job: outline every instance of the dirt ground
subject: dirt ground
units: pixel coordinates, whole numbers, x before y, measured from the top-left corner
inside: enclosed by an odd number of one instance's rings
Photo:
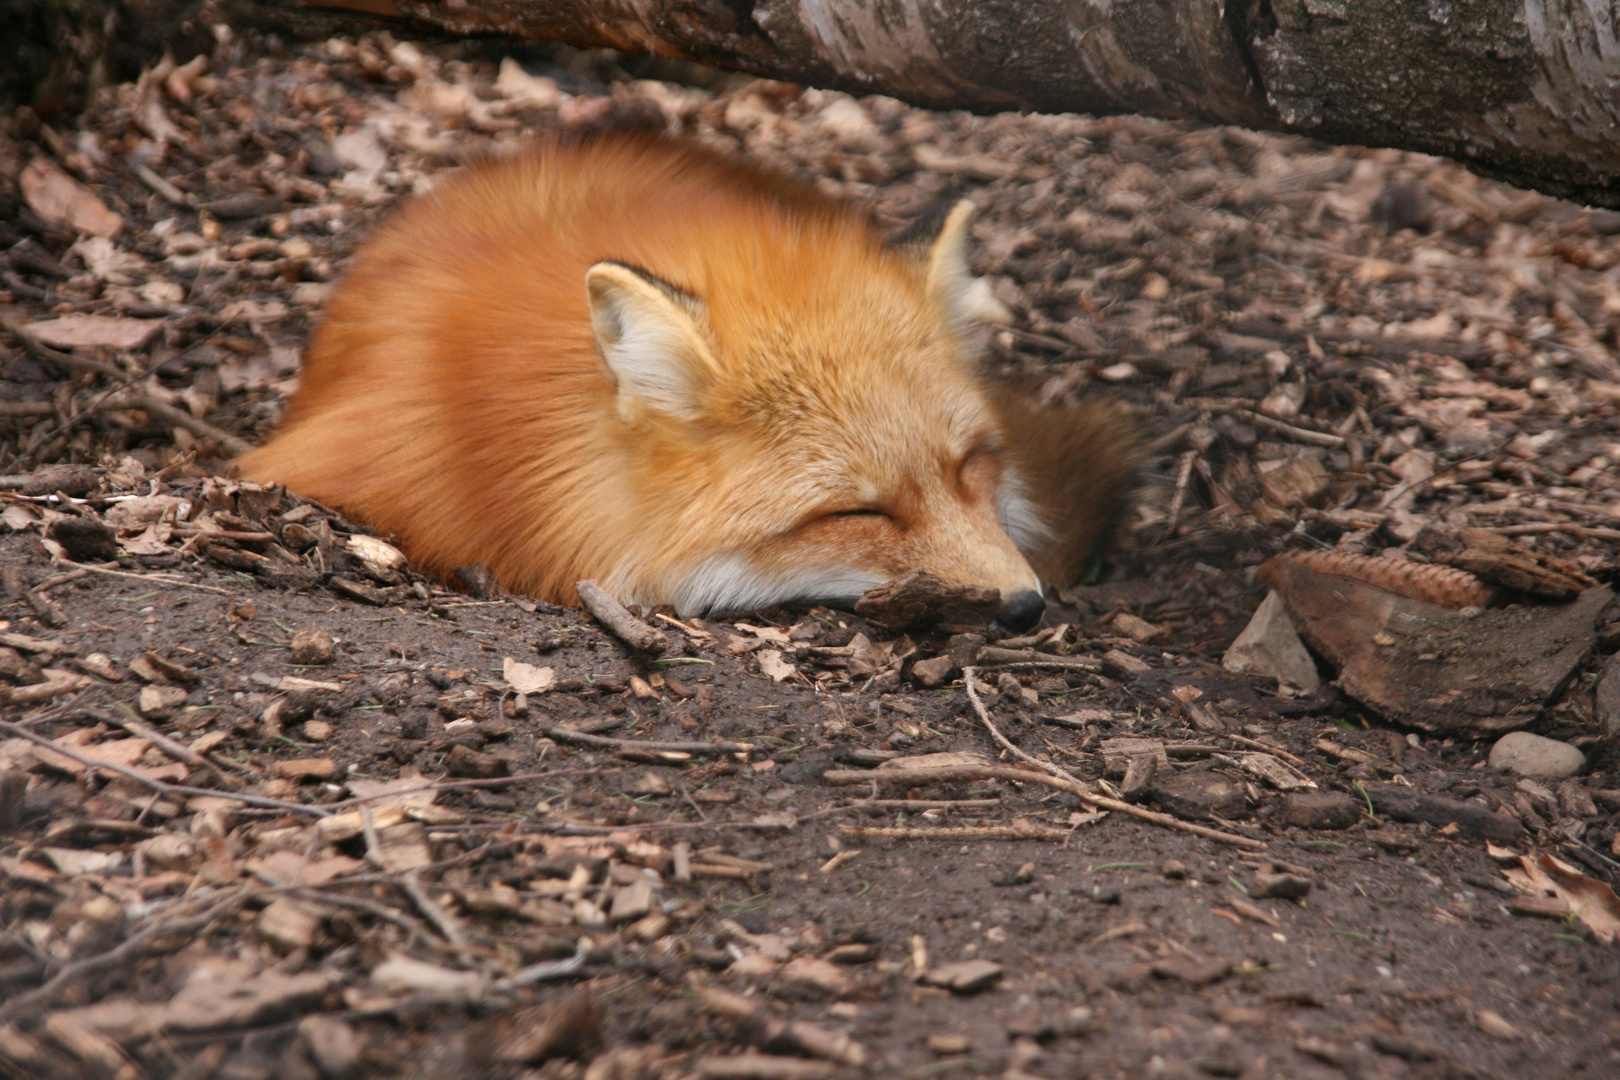
[[[1462,529],[1485,529],[1596,587],[1611,580],[1620,533],[1620,217],[1488,183],[1438,159],[1131,118],[966,116],[563,50],[514,59],[436,52],[378,37],[292,47],[225,34],[212,58],[110,89],[79,119],[14,116],[0,145],[0,464],[0,681],[0,1074],[36,1078],[647,1077],[1398,1078],[1620,1076],[1620,865],[1615,688],[1599,681],[1620,639],[1613,612],[1527,729],[1581,751],[1581,767],[1534,779],[1488,764],[1496,733],[1399,724],[1331,683],[1309,693],[1220,665],[1263,596],[1254,567],[1285,548],[1439,560]],[[531,133],[647,121],[779,164],[900,224],[946,195],[975,200],[978,266],[1017,321],[993,339],[993,366],[1049,397],[1110,392],[1136,405],[1153,442],[1138,508],[1095,582],[1056,596],[1039,634],[989,643],[982,625],[899,632],[849,612],[799,608],[701,620],[642,611],[668,643],[638,654],[585,612],[423,579],[364,548],[364,526],[286,493],[231,481],[228,454],[274,427],[319,308],[371,220],[441,171]],[[1040,783],[989,730],[1081,784]],[[895,778],[905,764],[957,769],[909,787]]]

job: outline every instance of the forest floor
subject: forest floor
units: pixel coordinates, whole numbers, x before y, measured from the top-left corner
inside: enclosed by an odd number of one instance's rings
[[[1618,689],[1599,682],[1620,635],[1602,602],[1591,604],[1565,670],[1500,727],[1462,709],[1405,711],[1347,678],[1308,692],[1221,666],[1263,596],[1254,568],[1286,548],[1441,562],[1477,529],[1600,594],[1620,551],[1620,217],[1490,183],[1440,159],[1133,118],[934,114],[895,103],[655,66],[704,86],[635,78],[612,59],[562,51],[502,62],[373,38],[291,47],[225,36],[214,57],[113,88],[70,121],[15,116],[0,143],[0,476],[6,529],[0,535],[0,1075],[39,1078],[641,1077],[1378,1078],[1613,1076],[1620,1073]],[[643,611],[669,642],[638,654],[584,612],[437,582],[359,556],[364,527],[286,493],[231,481],[226,459],[274,428],[323,303],[370,222],[457,162],[548,132],[647,121],[776,164],[901,225],[946,195],[976,202],[977,265],[1017,320],[992,340],[994,367],[1052,397],[1109,392],[1137,406],[1153,440],[1145,490],[1099,581],[1055,597],[1040,633],[998,643],[968,624],[900,633],[849,612],[805,608],[699,620]],[[1488,763],[1501,727],[1526,724],[1571,760],[1532,777]],[[1042,779],[994,736],[1078,779]],[[1517,597],[1501,618],[1577,608]],[[904,765],[955,769],[907,786]]]

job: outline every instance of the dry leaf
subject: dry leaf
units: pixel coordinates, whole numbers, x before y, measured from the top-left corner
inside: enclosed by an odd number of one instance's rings
[[[1606,944],[1615,941],[1620,934],[1620,899],[1609,886],[1586,875],[1551,855],[1544,853],[1536,856],[1520,856],[1520,868],[1504,868],[1504,874],[1515,887],[1526,894],[1539,896],[1552,895],[1565,900],[1571,907],[1576,918],[1587,925],[1598,939]]]
[[[505,657],[503,668],[503,674],[506,682],[516,693],[527,694],[540,694],[551,690],[556,684],[554,669],[550,667],[540,667],[517,661],[513,658]]]
[[[19,179],[24,197],[31,209],[48,223],[83,233],[109,238],[116,236],[122,229],[123,217],[108,208],[91,191],[46,159],[36,158],[23,170]]]
[[[44,344],[57,348],[68,349],[79,347],[101,346],[124,351],[141,349],[165,326],[162,320],[124,318],[73,313],[56,318],[28,324],[27,329]]]
[[[757,657],[761,671],[774,681],[779,682],[785,681],[797,673],[797,668],[783,658],[783,654],[779,650],[771,649],[761,649]]]

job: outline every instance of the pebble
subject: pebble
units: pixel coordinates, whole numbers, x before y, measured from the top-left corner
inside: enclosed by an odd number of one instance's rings
[[[324,780],[332,778],[336,773],[336,763],[330,758],[301,758],[275,762],[271,769],[275,775],[284,779],[299,781]]]
[[[1584,754],[1571,744],[1520,731],[1503,735],[1491,749],[1488,762],[1491,767],[1509,770],[1524,776],[1560,779],[1575,775],[1583,769],[1586,763]]]
[[[927,1040],[928,1049],[934,1054],[941,1057],[948,1056],[962,1055],[970,1052],[972,1045],[971,1040],[966,1035],[953,1033],[936,1033],[929,1036]]]
[[[290,643],[290,655],[293,664],[304,666],[326,665],[332,660],[334,653],[334,641],[330,633],[320,628],[306,628],[295,632]]]
[[[1273,591],[1268,594],[1222,659],[1222,665],[1227,671],[1271,677],[1284,684],[1309,692],[1319,689],[1320,682],[1315,663],[1303,645],[1277,593]]]
[[[945,964],[931,969],[924,974],[922,981],[931,985],[943,987],[960,994],[973,994],[988,988],[1001,978],[1004,971],[1002,965],[986,960],[976,959]]]
[[[1246,794],[1242,785],[1221,774],[1209,771],[1161,775],[1154,780],[1151,790],[1153,798],[1167,812],[1182,819],[1201,820],[1218,816],[1229,819],[1244,816],[1247,808]]]

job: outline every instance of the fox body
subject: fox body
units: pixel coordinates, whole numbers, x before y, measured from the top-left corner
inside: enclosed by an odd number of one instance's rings
[[[609,135],[471,167],[408,204],[367,243],[327,307],[281,430],[239,462],[246,478],[283,484],[398,536],[414,561],[434,573],[481,561],[507,589],[572,603],[577,580],[593,579],[626,603],[670,604],[684,614],[753,608],[793,600],[845,601],[912,568],[1002,592],[1006,625],[1030,625],[1041,615],[1040,580],[1073,577],[1123,506],[1132,474],[1129,425],[1111,406],[1039,408],[987,383],[977,370],[978,320],[996,304],[966,267],[967,203],[959,204],[931,239],[891,244],[863,214],[777,175],[689,145],[647,136]]]

